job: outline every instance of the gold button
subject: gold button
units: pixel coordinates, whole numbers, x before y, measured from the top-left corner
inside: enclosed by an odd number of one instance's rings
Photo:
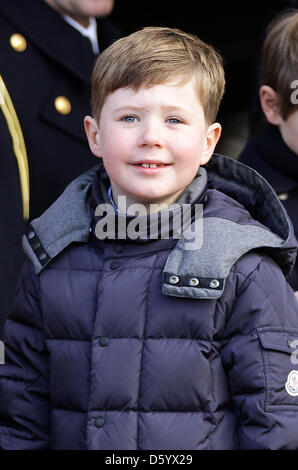
[[[287,193],[280,193],[278,196],[278,197],[281,201],[285,201],[289,198],[289,194]]]
[[[27,43],[25,37],[18,33],[14,33],[10,38],[10,44],[13,49],[19,52],[23,52],[27,47]]]
[[[61,114],[66,115],[70,113],[71,109],[71,104],[69,100],[66,97],[62,96],[58,96],[55,100],[55,107],[57,111]]]

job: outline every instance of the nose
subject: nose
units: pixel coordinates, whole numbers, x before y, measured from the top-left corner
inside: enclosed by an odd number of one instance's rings
[[[140,133],[138,141],[138,145],[141,147],[163,147],[163,140],[160,125],[157,120],[151,119],[147,119],[149,120],[144,121],[140,129]]]

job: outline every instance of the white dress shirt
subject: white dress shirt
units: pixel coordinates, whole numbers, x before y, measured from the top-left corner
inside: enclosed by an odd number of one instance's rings
[[[99,49],[97,35],[97,23],[95,18],[90,16],[89,21],[89,25],[88,27],[84,27],[76,21],[66,15],[63,15],[63,18],[72,26],[79,31],[82,35],[86,37],[90,40],[94,54],[98,54],[99,53]]]

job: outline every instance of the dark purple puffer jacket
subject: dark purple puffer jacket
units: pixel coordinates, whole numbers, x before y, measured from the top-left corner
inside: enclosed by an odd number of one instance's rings
[[[24,266],[14,307],[6,323],[5,338],[5,364],[0,366],[0,447],[7,449],[298,449],[298,357],[298,303],[284,277],[290,272],[296,254],[296,242],[292,237],[292,229],[281,203],[263,178],[246,166],[222,156],[214,155],[206,170],[202,168],[179,202],[204,204],[203,235],[202,246],[195,250],[185,250],[186,238],[153,241],[99,240],[94,236],[97,220],[90,209],[90,195],[99,180],[104,188],[104,175],[98,167],[88,172],[71,184],[56,203],[32,223],[32,229],[24,239],[24,248],[30,259]]]

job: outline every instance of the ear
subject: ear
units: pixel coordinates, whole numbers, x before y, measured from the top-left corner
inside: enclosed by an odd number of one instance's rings
[[[280,125],[282,119],[280,113],[278,102],[278,96],[274,89],[266,85],[262,85],[259,92],[260,100],[262,109],[265,115],[268,122],[274,125]]]
[[[96,120],[90,116],[86,116],[84,119],[84,125],[90,149],[92,153],[96,156],[100,158],[102,158],[102,154],[101,149],[99,133],[99,127]]]
[[[205,147],[201,160],[200,164],[203,165],[207,163],[211,158],[214,152],[214,150],[219,139],[221,134],[222,128],[220,124],[218,123],[214,123],[208,127],[206,135]]]

